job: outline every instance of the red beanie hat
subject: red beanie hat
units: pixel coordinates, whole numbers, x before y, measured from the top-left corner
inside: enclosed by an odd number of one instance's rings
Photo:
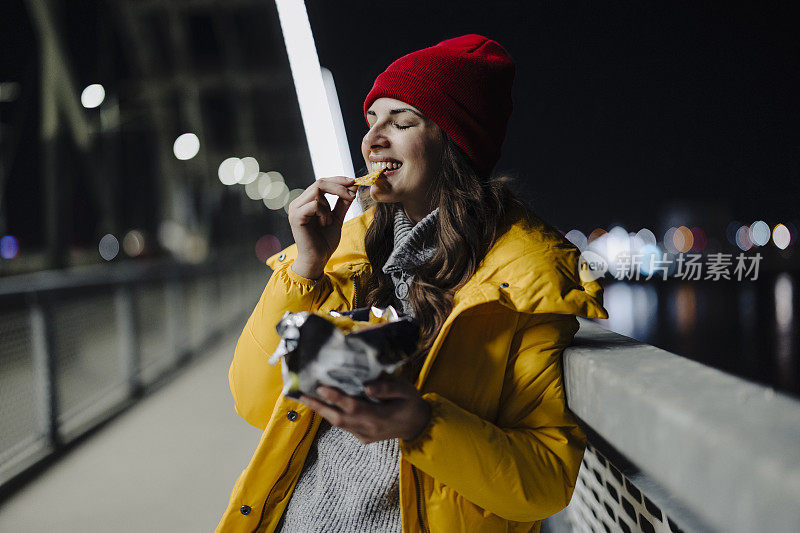
[[[481,172],[489,174],[499,158],[508,120],[512,109],[511,91],[515,70],[514,62],[508,53],[496,42],[480,35],[470,34],[442,41],[434,46],[410,53],[393,62],[376,80],[364,103],[364,115],[375,100],[382,97],[393,98],[412,105],[443,129],[466,154]]]

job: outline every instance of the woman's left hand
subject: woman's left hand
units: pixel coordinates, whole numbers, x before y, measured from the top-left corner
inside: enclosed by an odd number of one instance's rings
[[[328,403],[321,402],[305,395],[301,396],[300,401],[324,417],[331,425],[339,427],[353,434],[363,444],[394,438],[411,440],[420,434],[430,420],[430,406],[421,396],[418,390],[408,381],[393,377],[383,377],[369,384],[366,388],[367,394],[374,398],[382,400],[379,404],[346,395],[336,388],[324,386],[318,387],[317,395]]]

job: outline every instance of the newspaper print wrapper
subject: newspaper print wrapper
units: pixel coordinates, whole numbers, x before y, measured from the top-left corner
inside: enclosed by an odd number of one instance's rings
[[[275,328],[282,341],[268,362],[273,365],[280,362],[284,386],[282,393],[288,397],[299,398],[301,393],[317,399],[316,388],[321,385],[336,387],[348,395],[376,401],[365,393],[364,385],[384,374],[393,374],[399,371],[416,349],[419,335],[419,326],[410,316],[400,315],[390,306],[385,309],[374,307],[340,313],[333,311],[329,313],[287,312]]]

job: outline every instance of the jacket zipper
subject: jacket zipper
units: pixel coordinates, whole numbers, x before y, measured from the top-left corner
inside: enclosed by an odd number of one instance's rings
[[[423,533],[428,533],[428,530],[425,524],[422,512],[422,503],[421,488],[417,473],[415,466],[411,466],[415,483],[416,493],[417,509],[418,519]]]
[[[269,491],[262,507],[261,515],[258,523],[252,533],[257,533],[263,521],[265,514],[267,504],[275,487],[284,477],[288,472],[293,459],[300,445],[309,433],[313,425],[315,414],[312,410],[311,416],[311,420],[304,434],[292,453],[284,471]]]
[[[360,280],[360,275],[353,275],[352,279],[354,283],[353,309],[357,309],[359,308],[358,291],[358,284]]]

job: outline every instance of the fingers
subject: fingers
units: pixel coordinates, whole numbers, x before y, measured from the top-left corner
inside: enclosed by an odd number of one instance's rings
[[[347,395],[340,391],[331,387],[321,386],[317,388],[317,394],[329,404],[339,409],[346,414],[350,415],[358,413],[359,409],[362,405],[362,401]]]
[[[318,413],[332,425],[345,430],[354,435],[363,445],[391,438],[415,434],[419,431],[419,422],[422,418],[418,413],[419,409],[414,410],[413,402],[394,402],[376,405],[361,399],[351,397],[334,388],[322,386],[315,391],[322,401],[305,395],[300,396],[299,401]],[[389,394],[395,393],[403,388],[403,383],[394,384],[386,382],[381,384]],[[418,402],[428,407],[424,400],[419,398]],[[405,384],[416,392],[411,384]]]
[[[330,406],[324,403],[314,399],[306,395],[301,395],[299,401],[318,413],[332,425],[337,427],[342,425],[344,419],[342,413]]]
[[[355,198],[351,200],[347,200],[339,198],[336,203],[332,211],[332,217],[339,222],[342,222],[350,206]]]
[[[370,383],[365,387],[368,394],[373,397],[380,399],[403,398],[410,398],[419,396],[419,392],[410,382],[392,377],[384,377]]]
[[[348,189],[347,185],[351,185],[354,180],[350,178],[339,176],[324,178],[317,180],[311,185],[291,203],[297,206],[301,206],[321,196],[320,192],[333,194],[347,200],[352,200],[355,196],[352,190]]]
[[[307,203],[298,207],[293,208],[292,215],[302,224],[309,224],[314,218],[319,218],[321,226],[327,226],[331,217],[329,205],[327,207],[327,200],[323,198],[322,203],[315,201]]]
[[[344,216],[357,193],[357,187],[352,185],[353,179],[344,177],[338,176],[318,180],[304,191],[294,200],[289,204],[290,219],[299,218],[302,224],[308,224],[315,217],[319,219],[320,226],[329,226],[335,222],[340,223],[344,221]],[[325,195],[328,194],[337,196],[336,207],[332,208]]]

